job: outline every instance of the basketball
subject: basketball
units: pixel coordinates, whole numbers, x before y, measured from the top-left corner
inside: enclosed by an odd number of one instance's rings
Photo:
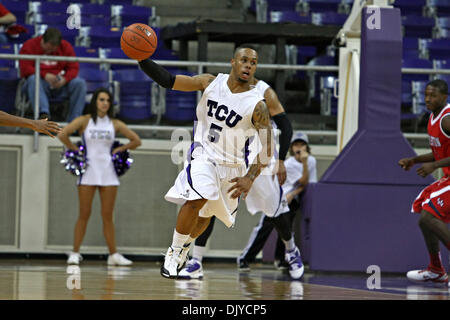
[[[145,24],[141,23],[135,23],[125,28],[123,32],[121,37],[120,44],[122,51],[130,58],[136,60],[143,60],[149,58],[155,51],[157,47],[157,39],[156,32],[152,28]]]

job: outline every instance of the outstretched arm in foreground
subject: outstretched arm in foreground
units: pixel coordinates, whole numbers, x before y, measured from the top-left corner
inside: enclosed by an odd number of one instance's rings
[[[25,118],[12,115],[2,111],[0,111],[0,126],[9,126],[18,127],[29,128],[35,131],[46,134],[54,138],[56,136],[53,134],[58,134],[61,130],[60,126],[56,122],[48,121],[47,119],[35,120]]]

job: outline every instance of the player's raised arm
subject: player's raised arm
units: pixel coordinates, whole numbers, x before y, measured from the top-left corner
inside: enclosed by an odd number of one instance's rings
[[[159,65],[150,59],[139,61],[139,65],[142,71],[148,75],[152,79],[156,82],[163,87],[167,89],[171,89],[181,91],[190,91],[205,90],[208,85],[216,78],[210,74],[205,74],[193,76],[179,75],[173,75],[163,67]]]

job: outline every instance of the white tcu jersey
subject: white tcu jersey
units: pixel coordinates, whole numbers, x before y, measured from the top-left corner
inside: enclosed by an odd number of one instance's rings
[[[213,160],[219,164],[235,166],[245,165],[245,153],[249,138],[255,135],[256,131],[252,123],[252,117],[254,109],[258,102],[264,99],[262,94],[256,88],[240,93],[232,93],[227,84],[229,74],[218,74],[214,81],[206,88],[198,105],[196,110],[197,122],[195,127],[194,142],[202,145],[204,150]]]

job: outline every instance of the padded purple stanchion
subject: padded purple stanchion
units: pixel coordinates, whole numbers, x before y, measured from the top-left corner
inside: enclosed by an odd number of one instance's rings
[[[301,232],[301,244],[302,256],[309,265],[311,270],[332,271],[360,271],[365,272],[370,265],[378,265],[382,272],[405,272],[413,268],[420,268],[428,266],[428,256],[422,235],[417,224],[419,215],[410,213],[412,203],[419,192],[434,180],[431,176],[423,179],[416,174],[417,165],[407,172],[398,166],[398,159],[415,155],[411,146],[401,133],[400,124],[401,100],[401,73],[402,43],[400,10],[383,8],[375,12],[371,9],[365,8],[362,14],[359,113],[358,130],[342,151],[324,174],[318,183],[309,185],[303,197]],[[445,247],[442,251],[442,259],[447,265],[448,253]],[[371,22],[376,14],[379,14],[379,24]],[[263,253],[273,254],[268,247],[267,247]]]

